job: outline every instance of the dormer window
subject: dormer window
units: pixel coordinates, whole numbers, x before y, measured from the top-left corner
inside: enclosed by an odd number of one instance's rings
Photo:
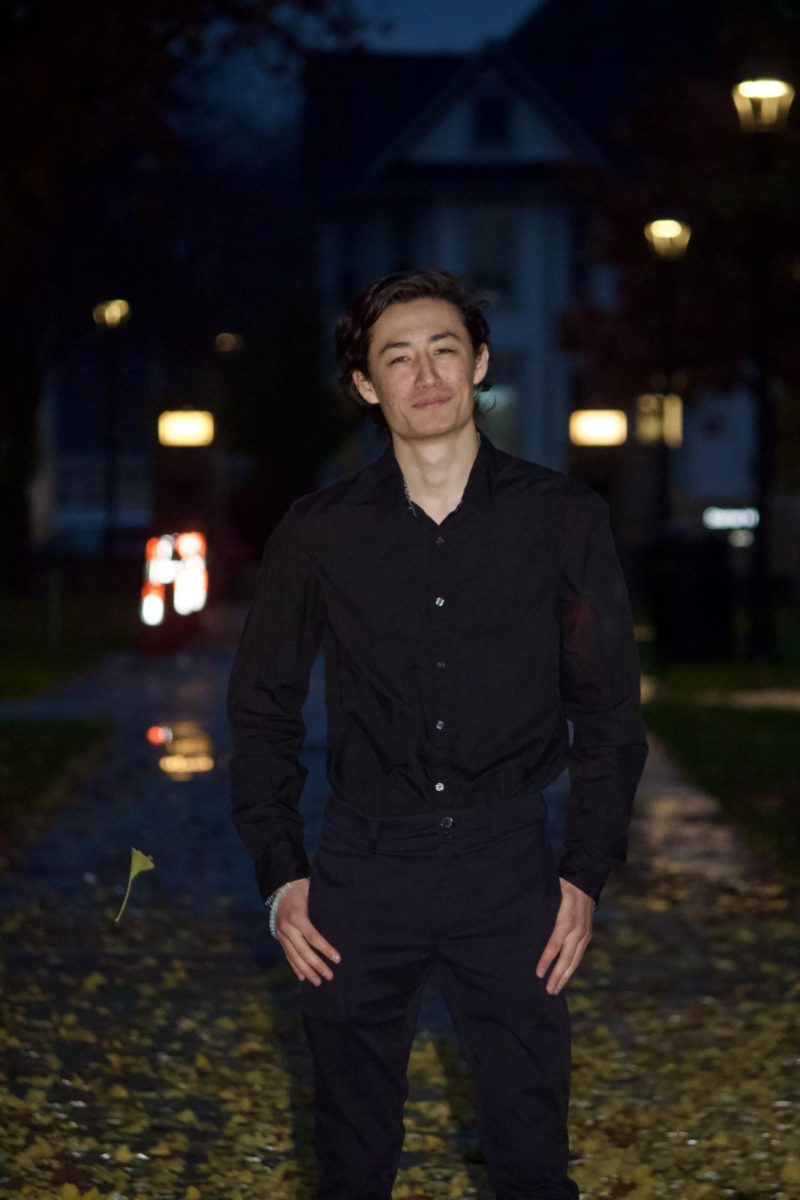
[[[511,126],[511,109],[509,98],[504,95],[483,94],[475,98],[472,109],[472,142],[475,147],[499,147],[506,146],[510,140]]]

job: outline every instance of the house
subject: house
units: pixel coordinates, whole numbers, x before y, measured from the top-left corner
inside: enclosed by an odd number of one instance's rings
[[[587,165],[597,160],[599,149],[538,88],[507,45],[491,45],[475,57],[386,55],[358,52],[314,55],[306,72],[307,97],[303,136],[303,168],[319,206],[319,273],[324,327],[330,328],[340,310],[363,285],[387,272],[425,265],[442,267],[469,279],[488,300],[492,337],[492,410],[484,422],[489,435],[503,448],[557,468],[565,466],[567,420],[572,404],[574,364],[558,343],[557,324],[581,279],[581,181]]]

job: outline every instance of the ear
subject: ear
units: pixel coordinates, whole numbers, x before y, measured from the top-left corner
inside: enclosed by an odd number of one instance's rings
[[[352,381],[362,399],[368,404],[376,405],[380,403],[371,381],[363,372],[355,371],[352,375]]]
[[[482,382],[486,376],[489,364],[489,352],[487,344],[483,343],[479,348],[476,356],[473,377],[473,385],[476,386]]]

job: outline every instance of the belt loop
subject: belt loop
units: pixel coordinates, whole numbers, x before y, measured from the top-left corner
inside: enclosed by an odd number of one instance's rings
[[[369,848],[371,852],[376,852],[378,847],[378,840],[379,820],[376,818],[369,818]]]

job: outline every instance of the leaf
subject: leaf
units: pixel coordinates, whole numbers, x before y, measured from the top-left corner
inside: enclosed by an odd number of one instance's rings
[[[115,918],[115,922],[119,921],[126,907],[130,893],[133,881],[138,874],[144,871],[154,869],[155,864],[152,858],[137,849],[132,848],[131,855],[131,863],[127,887],[120,910]]]

